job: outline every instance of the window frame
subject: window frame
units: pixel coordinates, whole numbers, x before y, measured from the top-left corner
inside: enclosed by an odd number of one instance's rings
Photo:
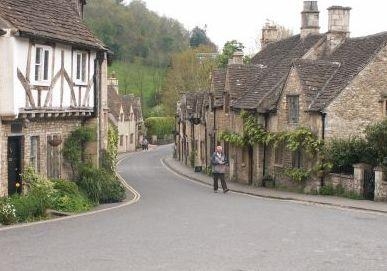
[[[88,83],[89,69],[89,60],[90,62],[89,52],[84,50],[74,50],[73,53],[73,80],[76,86],[77,85],[87,85]]]
[[[53,49],[51,46],[39,44],[36,44],[34,47],[32,59],[33,59],[33,72],[31,77],[34,79],[32,81],[34,85],[47,86],[51,85],[52,73],[52,69]],[[39,54],[39,63],[37,63],[37,57]],[[40,49],[41,51],[38,55],[37,51]],[[37,70],[37,67],[39,67],[39,70]]]
[[[40,172],[39,158],[40,156],[40,137],[38,136],[31,136],[30,139],[30,157],[29,161],[30,165],[31,166],[37,171],[35,172]]]
[[[286,97],[287,109],[287,113],[288,123],[298,124],[300,119],[300,99],[299,95],[287,95]],[[297,101],[297,105],[295,106],[293,102],[292,102],[294,98],[294,101]]]

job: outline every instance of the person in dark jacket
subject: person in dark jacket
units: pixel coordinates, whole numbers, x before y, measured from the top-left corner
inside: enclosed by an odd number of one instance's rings
[[[220,179],[224,194],[225,193],[229,191],[229,190],[225,181],[225,174],[227,163],[227,161],[225,156],[223,152],[222,146],[217,146],[216,149],[211,158],[212,170],[213,174],[214,186],[213,184],[214,192],[216,193],[218,189],[218,179]]]

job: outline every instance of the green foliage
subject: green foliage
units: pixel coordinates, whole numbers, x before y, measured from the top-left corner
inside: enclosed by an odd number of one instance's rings
[[[382,163],[384,157],[387,157],[387,119],[383,121],[369,126],[365,129],[366,137],[369,147],[373,152],[375,155],[376,163]]]
[[[85,22],[100,39],[105,42],[114,53],[115,59],[132,62],[137,58],[141,58],[146,64],[167,66],[172,52],[180,51],[188,48],[189,42],[189,35],[188,31],[184,29],[183,25],[176,20],[159,16],[155,12],[148,10],[144,1],[132,0],[128,6],[113,0],[89,0],[85,9]]]
[[[141,98],[144,115],[148,116],[150,110],[155,106],[160,104],[161,100],[161,94],[160,92],[165,79],[166,68],[160,67],[147,66],[139,61],[132,62],[118,61],[114,61],[109,68],[109,74],[114,73],[118,81],[120,94],[126,95],[127,94],[133,94],[136,96]]]
[[[340,184],[335,187],[331,185],[327,185],[320,188],[319,193],[320,195],[324,195],[335,196],[344,197],[352,199],[359,200],[363,199],[365,198],[355,192],[349,191],[345,191],[344,187]]]
[[[189,44],[190,42],[190,47],[195,48],[200,46],[201,45],[209,45],[215,48],[217,48],[216,47],[207,36],[206,31],[206,29],[202,29],[197,26],[191,31],[190,36]]]
[[[161,138],[165,136],[166,135],[172,134],[175,125],[175,121],[173,117],[150,117],[146,119],[144,123],[146,128],[147,128],[147,134],[150,135],[156,135]]]
[[[299,183],[303,183],[309,178],[311,174],[311,170],[307,170],[302,168],[288,168],[284,170],[285,177],[286,176],[287,176],[291,178],[294,182]]]
[[[219,139],[239,147],[248,146],[252,146],[256,144],[263,144],[267,145],[271,144],[275,146],[282,142],[285,143],[286,147],[291,151],[304,150],[312,154],[316,154],[322,150],[323,146],[323,141],[318,139],[308,128],[302,127],[290,131],[275,133],[266,131],[258,122],[254,116],[244,111],[240,114],[244,122],[242,135],[235,132],[224,131],[219,134]]]
[[[366,163],[376,165],[377,161],[374,150],[371,148],[365,139],[353,137],[348,139],[333,139],[328,142],[325,146],[324,151],[324,156],[326,160],[332,164],[332,171],[340,173],[353,173],[353,164],[360,163]]]
[[[77,168],[84,160],[84,154],[86,143],[95,140],[95,135],[96,133],[95,128],[93,128],[82,126],[73,131],[65,141],[64,146],[62,150],[63,156],[66,161],[70,163],[72,169],[74,174]]]
[[[79,189],[76,183],[71,181],[61,180],[53,180],[55,192],[53,196],[53,201],[52,208],[56,210],[66,212],[77,213],[87,211],[92,207],[91,203],[88,199]]]
[[[81,167],[80,174],[80,178],[78,184],[81,188],[87,195],[90,200],[95,203],[106,203],[117,202],[122,201],[125,197],[125,189],[122,185],[117,179],[116,176],[110,173],[103,169],[97,169],[89,166]]]
[[[118,151],[118,130],[115,126],[109,125],[108,132],[108,141],[107,150],[103,153],[102,166],[104,169],[111,173],[114,173],[116,168]]]
[[[11,200],[7,197],[0,199],[0,223],[4,225],[9,225],[13,224],[17,222],[16,209]]]
[[[238,51],[242,51],[244,48],[243,44],[242,43],[235,40],[231,40],[233,41],[227,41],[224,46],[222,52],[217,58],[218,67],[221,68],[225,68],[227,67],[228,61],[233,56],[234,52]]]

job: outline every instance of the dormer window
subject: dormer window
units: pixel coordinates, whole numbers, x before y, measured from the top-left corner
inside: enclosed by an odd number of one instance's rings
[[[50,84],[51,77],[50,73],[51,63],[51,56],[52,48],[48,46],[39,45],[35,45],[35,53],[34,57],[35,61],[34,66],[34,80],[35,84],[40,85],[45,85]]]
[[[83,85],[87,84],[87,79],[88,73],[87,75],[88,68],[88,64],[87,66],[88,60],[88,53],[84,51],[75,51],[74,56],[74,80],[75,84],[79,85]]]

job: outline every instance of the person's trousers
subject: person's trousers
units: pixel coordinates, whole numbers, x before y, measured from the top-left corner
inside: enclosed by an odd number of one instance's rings
[[[215,191],[218,190],[218,179],[220,179],[222,188],[224,191],[228,188],[227,187],[225,180],[225,174],[223,173],[213,173],[213,177],[214,183],[213,187]]]

